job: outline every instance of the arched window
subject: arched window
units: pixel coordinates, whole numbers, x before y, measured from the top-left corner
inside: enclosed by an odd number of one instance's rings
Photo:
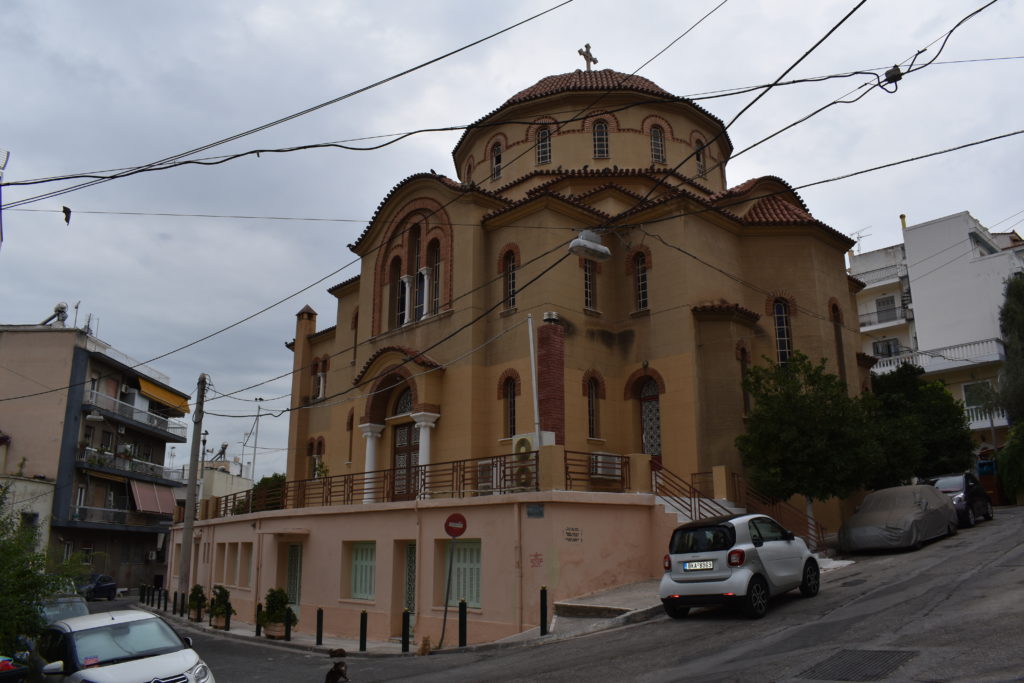
[[[491,178],[495,180],[501,178],[502,151],[501,143],[495,143],[491,149]]]
[[[550,132],[548,128],[544,127],[537,130],[536,137],[536,161],[537,165],[547,164],[551,162],[551,143]]]
[[[413,310],[412,320],[416,321],[424,317],[426,294],[425,290],[426,282],[425,274],[420,266],[421,260],[421,227],[418,223],[410,228],[410,261],[412,272],[412,282],[414,283]]]
[[[588,438],[599,438],[600,434],[599,405],[598,401],[600,397],[600,384],[597,378],[591,376],[587,382],[587,406]]]
[[[393,415],[404,415],[412,412],[413,406],[413,399],[411,389],[405,388],[396,401]]]
[[[609,149],[608,126],[607,122],[603,120],[597,120],[593,126],[593,136],[594,158],[609,158]]]
[[[651,155],[652,163],[665,163],[666,159],[665,154],[665,147],[664,132],[661,126],[656,125],[651,128],[650,133]]]
[[[641,418],[642,452],[655,457],[661,457],[660,424],[659,389],[655,379],[647,378],[640,388],[639,394]]]
[[[838,368],[838,374],[841,380],[845,383],[847,379],[842,336],[842,315],[838,304],[832,304],[830,311],[833,327],[835,345],[836,361]]]
[[[635,306],[636,311],[642,311],[648,309],[648,292],[647,269],[646,255],[642,252],[637,252],[633,258]]]
[[[516,433],[516,403],[517,385],[514,377],[507,377],[503,384],[503,414],[504,422],[503,427],[505,438],[512,438]]]
[[[428,297],[428,314],[436,315],[439,311],[440,298],[441,264],[441,254],[440,243],[436,240],[432,240],[428,246],[427,253],[427,265],[429,269],[429,275],[430,279]]]
[[[504,307],[507,310],[516,308],[516,257],[514,251],[510,250],[503,255],[503,285]]]
[[[391,328],[398,328],[405,324],[406,320],[406,301],[405,282],[402,277],[401,266],[401,259],[395,258],[392,262],[389,271],[389,277],[388,281],[390,296],[390,312],[389,319]]]
[[[790,323],[790,309],[789,302],[783,298],[776,298],[773,303],[773,319],[776,337],[777,359],[780,364],[787,363],[791,356],[793,348],[792,343],[792,335]]]
[[[705,177],[707,172],[706,163],[706,148],[704,143],[698,140],[695,149],[695,157],[697,173],[699,177]]]

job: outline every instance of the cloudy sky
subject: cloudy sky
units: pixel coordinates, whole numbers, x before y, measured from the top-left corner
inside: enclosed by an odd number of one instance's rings
[[[39,323],[62,301],[75,306],[80,327],[90,313],[98,337],[141,362],[208,336],[284,299],[253,319],[152,363],[178,388],[192,392],[201,371],[210,374],[216,393],[234,392],[289,372],[295,313],[307,303],[320,313],[320,328],[335,324],[329,287],[358,273],[348,248],[392,186],[411,174],[431,169],[454,177],[450,152],[461,133],[418,134],[377,151],[321,149],[246,157],[215,166],[186,166],[119,179],[14,207],[8,205],[82,181],[3,187],[3,243],[0,249],[0,323]],[[204,146],[305,110],[415,67],[558,5],[559,0],[492,2],[397,0],[219,0],[169,3],[132,0],[5,0],[0,18],[0,148],[10,152],[4,183],[139,166]],[[693,98],[773,82],[858,4],[853,0],[731,0],[644,67],[721,0],[650,0],[629,4],[604,0],[574,0],[528,23],[415,72],[290,121],[189,157],[198,158],[380,136],[470,123],[541,78],[583,67],[576,50],[590,42],[599,67],[643,75],[673,93]],[[727,167],[730,186],[759,175],[778,175],[796,187],[1023,129],[1024,1],[999,0],[956,29],[939,55],[943,35],[986,1],[878,0],[866,3],[786,77],[791,80],[906,65],[920,49],[916,64],[934,63],[903,78],[893,95],[876,88],[854,104],[839,104],[735,158]],[[815,216],[871,250],[900,242],[899,213],[915,223],[967,210],[993,230],[1024,229],[1023,134],[901,166],[799,191]],[[777,87],[744,113],[728,132],[738,152],[872,80],[860,75]],[[288,407],[286,377],[208,404],[209,445],[229,442],[228,456],[239,456],[260,396],[264,412]],[[257,474],[284,470],[288,416],[260,421]],[[747,94],[700,100],[700,104],[727,122],[757,95]],[[183,465],[190,446],[182,444],[173,464]],[[64,223],[61,206],[72,209],[70,226]],[[369,146],[390,137],[350,143]]]

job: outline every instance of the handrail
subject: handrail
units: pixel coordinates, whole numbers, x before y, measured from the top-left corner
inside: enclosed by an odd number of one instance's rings
[[[811,551],[820,551],[826,548],[825,536],[826,528],[818,522],[808,517],[806,513],[784,501],[774,500],[756,490],[745,477],[738,473],[732,474],[736,495],[736,504],[754,513],[769,515],[785,527],[804,539]]]
[[[597,453],[573,451],[565,451],[564,460],[566,486],[567,490],[602,491],[624,492],[630,489],[630,475],[629,456],[606,453]]]
[[[714,499],[705,495],[682,478],[660,465],[652,466],[652,471],[654,483],[654,490],[667,504],[693,521],[707,518],[730,515],[731,511]]]

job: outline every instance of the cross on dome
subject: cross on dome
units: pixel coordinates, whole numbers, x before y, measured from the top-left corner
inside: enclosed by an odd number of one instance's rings
[[[592,55],[590,43],[585,44],[585,49],[579,49],[578,54],[584,58],[586,63],[586,69],[589,73],[591,70],[591,65],[598,63],[598,59]]]

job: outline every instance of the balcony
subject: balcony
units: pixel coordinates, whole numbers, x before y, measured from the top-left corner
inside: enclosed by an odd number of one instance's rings
[[[913,319],[913,309],[903,306],[899,306],[891,308],[886,308],[859,315],[860,328],[862,331],[868,328],[876,328],[894,325],[899,325]]]
[[[993,363],[1005,361],[1005,349],[1001,339],[988,339],[925,351],[917,351],[881,359],[871,370],[876,373],[882,374],[893,371],[905,362],[922,367],[926,373],[936,373],[981,363]]]
[[[1005,411],[1001,409],[995,409],[991,415],[983,408],[979,406],[965,406],[965,412],[968,418],[970,429],[975,430],[985,430],[993,428],[1008,427],[1008,420]]]
[[[70,520],[73,522],[145,528],[151,529],[155,527],[170,527],[172,516],[118,508],[104,508],[88,506],[72,505],[70,511]]]
[[[863,282],[869,287],[880,283],[896,281],[900,278],[908,275],[907,264],[901,263],[866,271],[859,273],[850,273],[851,276]]]
[[[79,466],[94,467],[109,470],[114,470],[143,475],[154,478],[176,480],[175,476],[177,470],[166,468],[159,464],[104,452],[91,448],[81,448],[76,455],[76,461]]]
[[[187,434],[187,425],[185,421],[172,419],[161,416],[120,401],[112,397],[90,389],[87,387],[84,391],[84,403],[133,422],[147,430],[156,430],[173,436],[175,441],[184,442]]]

